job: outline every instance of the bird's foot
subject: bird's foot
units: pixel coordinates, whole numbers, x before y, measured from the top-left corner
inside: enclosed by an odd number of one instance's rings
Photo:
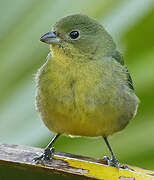
[[[53,148],[46,148],[42,154],[38,157],[35,157],[33,160],[34,163],[37,164],[41,164],[46,161],[52,160],[52,157],[54,153],[55,149]]]
[[[105,156],[104,155],[104,159],[107,163],[107,165],[115,167],[120,168],[120,164],[116,158],[110,159],[109,157]]]

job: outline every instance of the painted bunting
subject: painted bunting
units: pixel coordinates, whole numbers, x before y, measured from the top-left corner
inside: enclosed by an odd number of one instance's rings
[[[108,147],[112,157],[111,159],[107,159],[109,165],[119,167],[119,164],[109,144],[107,137],[118,131],[122,130],[135,115],[136,113],[139,100],[135,94],[131,78],[120,53],[116,50],[116,46],[112,38],[103,27],[100,23],[86,15],[78,14],[74,14],[65,17],[59,20],[52,28],[52,30],[43,35],[40,39],[41,41],[50,45],[50,49],[51,51],[47,57],[45,63],[38,71],[36,75],[37,90],[36,101],[37,108],[45,125],[53,132],[57,134],[56,135],[45,149],[43,154],[39,157],[34,158],[37,161],[48,160],[52,158],[54,150],[52,146],[56,139],[62,134],[76,136],[103,137]]]

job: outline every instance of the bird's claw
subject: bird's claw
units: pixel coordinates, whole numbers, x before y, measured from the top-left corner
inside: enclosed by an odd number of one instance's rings
[[[104,159],[107,163],[107,165],[115,167],[120,168],[120,164],[116,158],[110,159],[109,157],[105,156],[104,155]]]
[[[54,148],[46,148],[44,151],[39,157],[35,157],[33,160],[34,163],[36,164],[40,164],[44,162],[44,161],[48,161],[51,160],[55,150]]]

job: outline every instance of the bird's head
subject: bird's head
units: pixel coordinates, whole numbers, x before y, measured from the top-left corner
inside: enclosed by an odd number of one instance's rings
[[[86,15],[78,14],[73,14],[75,15],[70,15],[63,18],[58,21],[52,28],[52,30],[45,34],[40,38],[41,41],[51,45],[51,49],[53,53],[53,54],[58,52],[59,53],[72,58],[76,57],[78,59],[82,59],[82,57],[84,57],[83,59],[89,59],[94,58],[100,56],[104,56],[109,53],[115,49],[115,45],[111,37],[106,31],[101,24],[99,24],[95,19],[91,18]]]

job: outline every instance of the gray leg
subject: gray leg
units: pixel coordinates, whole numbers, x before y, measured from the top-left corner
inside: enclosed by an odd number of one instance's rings
[[[57,139],[60,135],[61,134],[56,134],[58,135],[55,135],[51,141],[44,150],[43,154],[42,154],[38,157],[37,157],[32,160],[36,163],[41,163],[42,161],[46,161],[52,159],[53,154],[55,150],[54,149],[52,146]]]
[[[106,162],[107,160],[108,165],[110,165],[116,167],[120,167],[120,163],[119,165],[118,161],[115,156],[109,143],[107,139],[107,137],[103,137],[106,144],[111,154],[112,158],[112,159],[107,158],[109,157],[105,157]]]

